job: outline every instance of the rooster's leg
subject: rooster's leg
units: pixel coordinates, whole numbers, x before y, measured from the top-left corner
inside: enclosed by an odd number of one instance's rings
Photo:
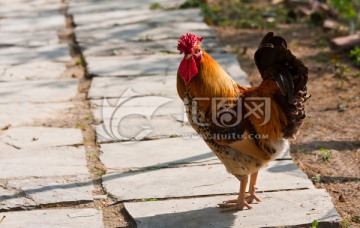
[[[246,207],[249,209],[253,208],[247,203],[245,199],[247,182],[248,182],[248,176],[247,176],[240,180],[240,191],[237,199],[235,200],[228,200],[221,204],[218,204],[219,207],[223,208],[222,212],[226,212],[230,211],[241,210],[245,207]]]
[[[245,199],[247,203],[252,203],[254,199],[258,202],[262,201],[255,195],[255,191],[257,190],[256,184],[258,172],[256,172],[252,174],[251,173],[250,178],[249,190],[249,194],[248,197],[247,195]]]

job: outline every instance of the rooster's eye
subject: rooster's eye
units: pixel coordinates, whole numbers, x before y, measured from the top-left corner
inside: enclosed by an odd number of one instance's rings
[[[199,54],[200,52],[200,50],[198,49],[194,51],[195,54]]]

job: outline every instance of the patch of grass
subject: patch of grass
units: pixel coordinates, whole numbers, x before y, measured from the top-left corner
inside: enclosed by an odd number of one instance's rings
[[[350,51],[349,56],[352,60],[355,65],[360,66],[360,47],[356,47]]]
[[[320,174],[316,174],[316,175],[312,177],[312,182],[315,183],[319,183],[321,179],[321,175]]]
[[[344,65],[344,64],[338,62],[338,63],[335,64],[335,76],[340,78],[342,79],[346,78],[346,75],[350,72],[350,68],[349,67]]]
[[[98,167],[95,167],[90,169],[90,173],[97,174],[95,175],[101,176],[105,174],[106,174],[106,170],[97,168]]]
[[[94,122],[92,121],[94,120],[92,114],[88,114],[85,119],[86,119],[86,121],[90,122]]]
[[[149,198],[144,200],[147,202],[153,202],[157,201],[157,198]]]
[[[315,219],[312,223],[311,228],[316,228],[318,224],[318,220]]]
[[[83,123],[79,122],[75,124],[75,128],[83,130],[85,130],[85,125]]]
[[[350,228],[350,224],[348,220],[347,219],[343,219],[342,222],[342,228]]]
[[[319,54],[315,56],[315,60],[318,62],[323,63],[325,63],[329,61],[329,57],[328,57],[327,53],[324,53],[323,52],[319,53]]]
[[[272,28],[278,23],[282,22],[286,22],[287,10],[282,7],[270,6],[264,7],[260,7],[255,4],[244,4],[244,1],[234,0],[220,2],[216,5],[206,4],[201,4],[200,6],[201,10],[206,22],[211,25],[231,26],[237,28]]]
[[[83,57],[81,56],[79,56],[76,60],[76,65],[81,66],[85,65],[85,61]]]
[[[359,28],[360,22],[360,16],[357,12],[360,6],[360,1],[354,1],[334,0],[327,0],[327,2],[331,4],[337,12],[339,14],[340,18],[344,23],[348,25],[350,29],[350,33],[352,33],[357,29],[355,28]]]
[[[161,10],[165,8],[159,3],[152,3],[149,8],[152,10]]]
[[[98,153],[94,151],[92,151],[88,153],[88,157],[92,159],[97,158],[98,157]]]
[[[199,7],[201,4],[201,0],[189,0],[185,1],[185,2],[181,4],[179,8],[181,9],[194,8]]]
[[[356,216],[352,216],[351,221],[355,222],[356,223],[360,224],[360,215],[354,215]]]
[[[322,147],[322,148],[319,149],[320,152],[324,153],[323,157],[323,161],[329,161],[330,158],[332,154],[332,150],[327,150],[327,149]]]
[[[322,38],[317,41],[317,42],[319,46],[324,47],[328,47],[329,45],[329,41],[327,39],[323,38]]]

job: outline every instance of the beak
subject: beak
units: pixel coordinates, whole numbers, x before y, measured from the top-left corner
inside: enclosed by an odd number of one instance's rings
[[[187,54],[186,57],[187,60],[191,58],[192,56],[192,54]]]

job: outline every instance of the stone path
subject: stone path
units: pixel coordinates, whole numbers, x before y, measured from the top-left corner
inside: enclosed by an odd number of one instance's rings
[[[117,227],[127,223],[109,225],[108,221],[124,214],[109,214],[104,208],[121,202],[139,227],[270,227],[299,225],[308,226],[315,220],[325,226],[339,227],[340,218],[336,211],[329,195],[322,189],[315,189],[310,180],[292,161],[288,150],[260,172],[258,188],[262,202],[254,205],[254,209],[230,213],[220,213],[216,205],[226,199],[235,197],[239,187],[238,181],[226,172],[224,167],[188,124],[183,111],[183,106],[176,93],[176,71],[182,56],[178,55],[176,49],[177,39],[187,31],[205,36],[204,46],[219,63],[241,84],[248,84],[245,73],[241,69],[234,55],[224,52],[224,48],[218,47],[215,33],[204,23],[198,9],[174,9],[184,1],[149,0],[69,1],[65,4],[58,0],[17,0],[13,2],[0,1],[0,118],[0,227]],[[71,58],[67,44],[60,41],[57,35],[66,30],[64,10],[71,14],[76,25],[74,32],[87,64],[88,74],[93,77],[86,99],[82,101],[78,91],[80,80],[65,75]],[[93,117],[89,117],[97,136],[96,141],[100,146],[99,165],[106,167],[106,174],[100,173],[100,194],[89,163],[89,156],[97,156],[95,152],[89,155],[88,151],[97,148],[84,141],[85,135],[76,124],[59,127],[51,127],[51,120],[72,118],[69,112],[88,100]],[[175,10],[150,10],[150,6],[155,3]],[[96,204],[100,198],[102,206]]]

